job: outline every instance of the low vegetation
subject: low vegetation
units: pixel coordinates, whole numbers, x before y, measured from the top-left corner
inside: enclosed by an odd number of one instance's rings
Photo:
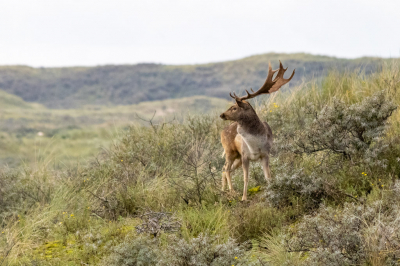
[[[276,135],[271,161],[272,180],[265,182],[259,163],[251,164],[249,201],[241,202],[239,194],[220,191],[221,171],[224,161],[219,136],[222,129],[228,122],[222,121],[217,114],[187,115],[180,120],[134,125],[120,133],[121,137],[90,162],[54,170],[48,167],[27,166],[13,169],[3,167],[0,172],[0,265],[235,265],[398,265],[400,258],[399,220],[400,130],[400,71],[398,63],[382,64],[381,70],[368,76],[355,72],[332,72],[322,81],[303,84],[293,90],[258,99],[257,112],[263,119],[267,120]],[[234,189],[240,192],[243,185],[242,173],[238,170],[233,177]]]
[[[67,166],[85,163],[86,159],[94,157],[102,147],[107,148],[113,141],[117,141],[129,125],[147,125],[152,118],[152,123],[163,123],[163,121],[182,120],[182,113],[208,113],[226,106],[228,101],[211,97],[199,96],[177,99],[171,99],[162,101],[144,102],[135,105],[121,106],[88,106],[78,109],[49,109],[37,103],[29,103],[16,96],[0,90],[0,165],[6,165],[13,167],[24,165],[45,165],[57,169]]]
[[[296,69],[296,74],[290,86],[300,83],[303,79],[318,78],[326,75],[327,70],[333,68],[353,70],[361,68],[368,73],[375,72],[382,61],[387,59],[375,58],[344,59],[306,54],[285,54],[269,53],[232,61],[197,65],[183,65],[179,66],[155,64],[117,65],[111,65],[92,67],[34,68],[23,66],[0,66],[0,90],[16,95],[29,102],[38,102],[50,108],[81,108],[86,105],[126,105],[135,104],[145,101],[152,101],[203,95],[225,99],[229,98],[228,94],[233,90],[249,88],[254,88],[264,82],[269,60],[273,63],[273,67],[277,67],[278,60],[282,60],[284,64]]]

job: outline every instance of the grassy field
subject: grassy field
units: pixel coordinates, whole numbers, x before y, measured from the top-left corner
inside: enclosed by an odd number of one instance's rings
[[[154,124],[168,122],[174,119],[181,120],[184,115],[191,114],[203,114],[211,112],[217,109],[221,110],[227,106],[229,102],[225,100],[202,96],[141,103],[134,105],[105,107],[101,106],[89,106],[79,109],[49,109],[37,103],[28,103],[16,96],[0,90],[0,165],[17,166],[23,164],[27,165],[40,163],[58,168],[63,165],[69,165],[96,156],[103,148],[107,148],[114,141],[118,140],[124,130],[133,125],[145,125],[153,117]]]
[[[270,124],[275,137],[271,161],[272,180],[264,181],[260,165],[253,162],[251,167],[248,202],[241,202],[242,172],[238,170],[233,177],[234,192],[220,191],[221,170],[224,163],[219,135],[228,122],[222,120],[214,113],[206,114],[184,115],[170,123],[149,125],[134,124],[122,130],[117,127],[102,154],[91,160],[76,159],[75,164],[55,169],[45,164],[40,167],[27,164],[15,169],[4,167],[0,170],[0,265],[230,265],[398,265],[400,258],[400,239],[397,233],[400,229],[400,138],[400,110],[400,65],[395,62],[383,64],[380,71],[367,75],[357,72],[331,72],[320,82],[307,82],[290,91],[258,99],[255,104],[259,116]],[[87,109],[87,117],[105,118],[104,111],[129,118],[129,107],[114,107],[101,110]],[[26,125],[38,123],[30,115],[45,109],[39,106],[28,107]],[[54,121],[66,114],[65,109],[58,112],[51,111]],[[74,120],[83,115],[81,110],[68,113]],[[38,129],[50,136],[51,127],[47,129],[35,128],[35,139]],[[69,129],[59,135],[77,133],[78,129]],[[7,134],[18,134],[12,128],[3,126],[10,129]],[[224,102],[216,102],[214,106],[224,106]],[[16,119],[17,112],[8,115]],[[82,127],[90,122],[75,125]]]

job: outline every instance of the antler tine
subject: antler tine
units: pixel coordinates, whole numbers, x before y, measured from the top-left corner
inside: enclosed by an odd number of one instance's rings
[[[233,96],[231,92],[230,94],[230,98],[231,97],[236,100],[240,100],[241,98],[237,96],[235,92],[234,91]]]
[[[242,97],[238,97],[235,93],[233,93],[234,97],[230,92],[230,96],[236,100],[237,101],[242,101],[244,100],[253,98],[261,94],[266,94],[274,92],[278,90],[282,86],[287,83],[291,80],[295,73],[295,71],[294,70],[292,74],[288,79],[284,79],[284,77],[283,76],[287,69],[284,68],[280,60],[280,65],[278,69],[272,71],[272,67],[270,62],[269,61],[268,73],[267,77],[264,83],[261,87],[260,89],[255,92],[251,88],[252,93],[250,93],[246,90],[247,95]],[[273,79],[274,74],[278,71],[277,76]]]
[[[274,79],[274,81],[276,81],[280,78],[283,78],[283,76],[287,69],[283,68],[283,66],[280,60],[279,61],[280,65],[278,71],[278,73]]]
[[[281,61],[279,61],[280,63],[279,71],[274,80],[275,84],[269,89],[269,93],[275,92],[275,91],[279,90],[279,88],[287,83],[291,80],[295,73],[295,70],[293,70],[293,72],[291,76],[287,79],[284,79],[284,73],[286,72],[287,68],[283,68]]]

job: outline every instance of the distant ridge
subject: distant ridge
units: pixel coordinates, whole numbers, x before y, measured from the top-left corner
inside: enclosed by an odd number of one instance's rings
[[[240,92],[249,88],[257,88],[265,79],[269,61],[276,67],[280,59],[285,67],[289,66],[289,71],[296,67],[296,74],[293,79],[292,86],[304,78],[319,77],[325,74],[331,68],[354,70],[361,67],[368,73],[376,70],[378,65],[386,59],[367,57],[355,59],[346,59],[301,53],[291,54],[268,53],[231,61],[194,65],[164,65],[151,63],[131,65],[110,65],[89,67],[34,68],[26,66],[0,66],[0,89],[20,97],[25,101],[40,103],[50,108],[75,108],[90,104],[95,105],[122,105],[133,104],[145,101],[150,101],[184,97],[196,95],[203,95],[222,98],[226,98],[230,91]]]
[[[4,91],[0,90],[0,108],[3,109],[36,109],[41,107],[41,105],[36,103],[29,103],[24,101],[21,97],[8,93]]]

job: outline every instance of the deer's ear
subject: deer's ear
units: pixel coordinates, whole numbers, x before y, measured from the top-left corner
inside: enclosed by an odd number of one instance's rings
[[[236,99],[236,102],[239,107],[244,108],[246,107],[246,103],[242,101]]]

